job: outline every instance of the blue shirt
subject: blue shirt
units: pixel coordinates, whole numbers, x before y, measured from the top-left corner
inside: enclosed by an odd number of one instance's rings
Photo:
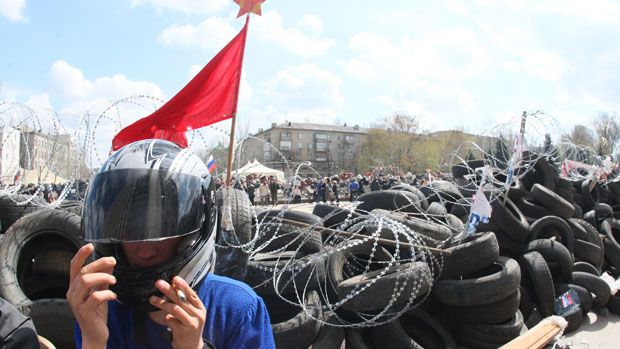
[[[261,348],[269,349],[275,347],[269,316],[263,300],[247,285],[238,281],[209,273],[199,285],[197,293],[206,308],[206,319],[202,337],[218,349],[229,348]],[[118,302],[108,302],[108,326],[110,334],[107,347],[111,349],[123,348],[134,349],[150,348],[157,349],[171,348],[171,344],[166,327],[153,322],[146,314],[144,321],[144,343],[138,344],[134,342],[134,315],[129,309]],[[81,330],[76,322],[75,339],[77,348],[81,348],[82,341]]]
[[[355,191],[359,189],[359,184],[356,182],[352,182],[349,184],[349,188],[351,192]]]

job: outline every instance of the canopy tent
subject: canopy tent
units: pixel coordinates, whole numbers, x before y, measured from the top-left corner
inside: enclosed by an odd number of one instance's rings
[[[260,176],[273,176],[277,178],[279,182],[284,182],[284,175],[283,171],[278,170],[270,168],[260,163],[256,159],[252,162],[249,162],[244,166],[233,172],[233,176],[242,176],[244,177],[251,174],[256,174]]]
[[[43,167],[39,169],[27,170],[23,170],[23,178],[21,179],[21,183],[26,184],[32,183],[37,184],[49,184],[53,183],[58,184],[63,184],[69,181],[59,176],[47,167],[43,166]]]

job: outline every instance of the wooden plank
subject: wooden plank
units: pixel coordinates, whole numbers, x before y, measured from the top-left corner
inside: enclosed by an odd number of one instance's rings
[[[544,320],[532,328],[525,333],[502,346],[501,349],[539,349],[543,348],[556,337],[562,328],[552,321],[548,320]]]

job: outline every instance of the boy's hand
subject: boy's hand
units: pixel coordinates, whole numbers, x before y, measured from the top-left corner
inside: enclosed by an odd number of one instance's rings
[[[116,262],[113,257],[104,257],[85,265],[87,258],[94,252],[94,246],[90,243],[80,248],[71,261],[70,266],[70,282],[66,297],[74,315],[81,329],[84,347],[105,347],[109,336],[107,324],[108,306],[107,302],[116,299],[116,294],[108,288],[117,281],[112,274]]]
[[[203,348],[204,343],[202,337],[206,316],[206,308],[194,290],[181,277],[177,276],[173,280],[172,285],[163,280],[158,280],[155,285],[165,296],[167,300],[153,295],[150,299],[151,304],[166,312],[165,319],[166,325],[171,329],[173,337],[172,347],[176,349],[198,349]],[[182,291],[186,297],[186,301],[182,301],[177,294],[177,290]]]

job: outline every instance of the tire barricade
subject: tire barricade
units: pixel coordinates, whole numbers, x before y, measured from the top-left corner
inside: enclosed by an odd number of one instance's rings
[[[216,270],[220,273],[246,282],[266,301],[277,346],[283,348],[457,348],[497,348],[518,336],[546,316],[555,314],[555,299],[571,289],[579,296],[579,306],[563,315],[569,323],[566,332],[577,331],[589,311],[620,313],[620,301],[600,275],[605,272],[617,279],[620,275],[620,186],[566,179],[542,156],[516,170],[517,175],[507,195],[492,197],[501,185],[501,172],[497,171],[496,182],[484,188],[494,210],[490,222],[479,224],[477,233],[461,238],[456,237],[465,230],[471,205],[471,195],[481,183],[475,169],[484,164],[481,159],[452,166],[453,181],[439,181],[420,187],[402,184],[387,190],[363,194],[350,206],[315,205],[313,214],[283,209],[256,212],[242,192],[235,191],[232,199],[233,231],[222,233],[217,242],[219,255]],[[15,209],[9,210],[11,225],[6,227],[0,246],[2,260],[0,295],[15,304],[41,324],[55,324],[54,333],[66,333],[57,337],[49,333],[53,343],[69,343],[73,331],[64,332],[71,318],[61,285],[52,283],[32,283],[32,276],[38,280],[67,277],[68,261],[83,242],[79,232],[79,202],[54,209],[30,207],[18,218]],[[43,247],[37,237],[52,234],[59,243]],[[24,258],[32,262],[25,274],[15,270]]]

